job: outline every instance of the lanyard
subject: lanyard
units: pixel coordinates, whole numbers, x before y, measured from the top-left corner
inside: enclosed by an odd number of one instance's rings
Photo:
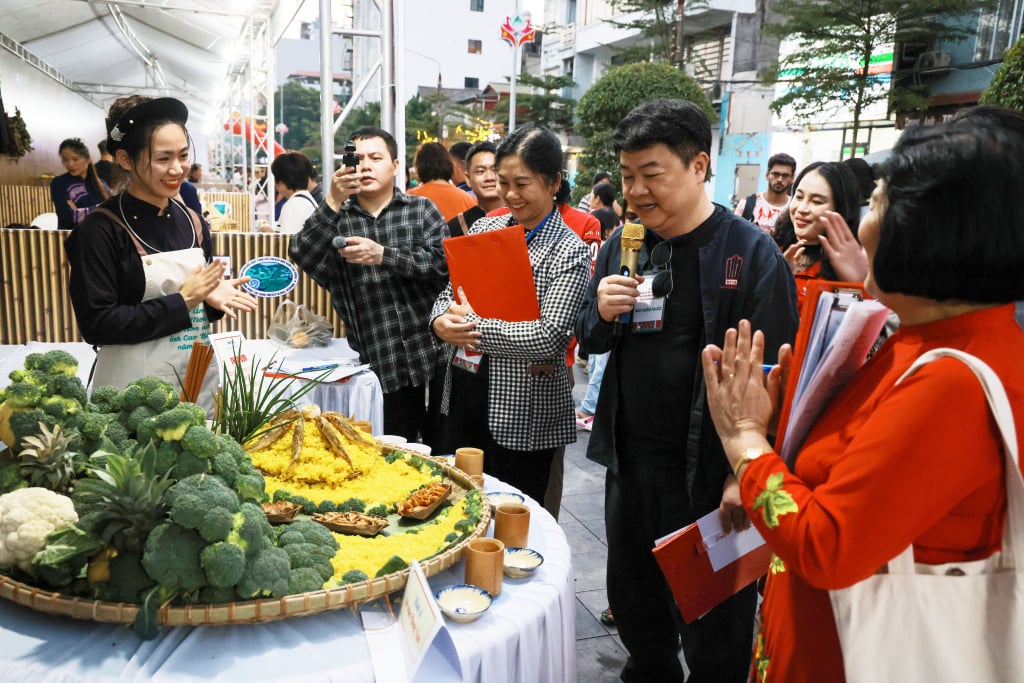
[[[538,232],[547,222],[555,212],[557,210],[557,206],[534,228],[526,235],[526,243],[529,244],[531,240],[535,237]]]

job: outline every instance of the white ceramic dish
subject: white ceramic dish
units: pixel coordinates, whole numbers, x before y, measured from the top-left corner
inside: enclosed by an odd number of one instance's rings
[[[504,562],[504,571],[505,575],[511,578],[525,578],[530,576],[543,564],[544,560],[543,556],[539,553],[529,548],[506,548]]]
[[[485,492],[492,508],[492,514],[498,505],[510,503],[515,503],[524,504],[525,500],[524,496],[518,493],[509,491],[497,491],[493,492]]]
[[[478,618],[488,609],[492,601],[491,596],[484,590],[476,586],[467,584],[456,584],[447,586],[437,591],[435,596],[442,611],[447,618],[459,623],[466,623],[471,622]]]

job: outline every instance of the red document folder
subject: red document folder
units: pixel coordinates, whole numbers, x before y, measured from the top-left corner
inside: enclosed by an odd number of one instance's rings
[[[691,623],[734,594],[767,573],[772,553],[768,545],[763,543],[716,571],[713,567],[708,552],[708,546],[719,539],[703,539],[699,523],[695,522],[666,538],[653,549],[654,556],[665,577],[685,621]]]
[[[452,287],[457,301],[457,290],[461,286],[472,309],[482,317],[514,322],[536,320],[540,318],[540,310],[529,257],[522,227],[515,225],[502,229],[445,239],[443,243],[446,255]]]

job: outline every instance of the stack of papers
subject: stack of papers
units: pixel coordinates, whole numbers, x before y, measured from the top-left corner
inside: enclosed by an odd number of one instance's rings
[[[335,382],[344,380],[369,368],[369,364],[360,364],[357,358],[348,357],[331,359],[287,358],[275,361],[266,368],[266,375],[271,376],[293,376],[305,379],[316,379],[322,382]]]

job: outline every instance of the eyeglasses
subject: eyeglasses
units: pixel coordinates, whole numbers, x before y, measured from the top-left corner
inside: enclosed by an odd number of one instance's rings
[[[650,262],[654,269],[655,276],[652,285],[652,295],[657,298],[669,296],[673,290],[674,284],[671,266],[673,249],[671,241],[665,240],[655,245],[650,254]]]

